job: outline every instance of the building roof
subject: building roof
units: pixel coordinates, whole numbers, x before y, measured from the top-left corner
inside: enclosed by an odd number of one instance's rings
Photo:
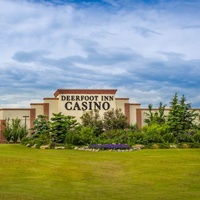
[[[55,98],[56,97],[61,94],[114,94],[112,95],[116,94],[117,89],[58,89],[54,94]]]

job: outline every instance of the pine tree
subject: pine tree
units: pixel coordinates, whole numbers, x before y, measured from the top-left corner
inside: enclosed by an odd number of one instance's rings
[[[196,111],[195,110],[191,110],[191,104],[187,103],[186,104],[186,99],[184,95],[183,95],[179,101],[178,96],[176,92],[171,102],[169,103],[171,104],[169,113],[167,121],[167,123],[169,126],[169,130],[174,136],[178,138],[188,130],[194,127],[195,123],[195,120],[198,114],[194,112]]]
[[[53,112],[53,117],[51,119],[51,135],[54,139],[54,142],[60,143],[64,143],[66,136],[69,132],[73,130],[79,125],[77,121],[74,116],[67,116],[63,115],[61,112],[56,114],[54,113]]]

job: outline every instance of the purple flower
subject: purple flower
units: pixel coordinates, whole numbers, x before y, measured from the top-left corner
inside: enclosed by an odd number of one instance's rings
[[[91,144],[89,147],[89,148],[94,149],[102,149],[104,150],[115,149],[115,150],[122,149],[120,150],[125,149],[130,149],[130,146],[127,144]]]

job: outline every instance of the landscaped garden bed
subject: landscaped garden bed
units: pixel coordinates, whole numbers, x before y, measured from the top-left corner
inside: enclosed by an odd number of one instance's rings
[[[127,144],[92,144],[88,147],[91,149],[95,149],[106,150],[111,150],[109,149],[116,150],[125,150],[130,149],[130,146]]]

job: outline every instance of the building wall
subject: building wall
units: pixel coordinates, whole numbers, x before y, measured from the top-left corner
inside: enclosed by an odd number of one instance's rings
[[[55,113],[58,113],[59,111],[58,106],[59,102],[59,98],[44,98],[44,103],[49,106],[48,107],[46,110],[46,114],[49,118],[50,119],[54,116],[51,114]],[[44,112],[45,114],[45,111]]]
[[[88,111],[97,109],[99,112],[100,116],[103,116],[103,113],[111,109],[116,109],[115,98],[115,94],[117,90],[108,90],[110,89],[104,90],[87,90],[89,89],[83,90],[85,89],[79,90],[72,90],[60,89],[55,92],[54,96],[59,99],[58,100],[58,112],[62,112],[65,116],[66,115],[76,116],[77,120],[80,121],[80,117],[83,115],[84,111]]]
[[[142,105],[138,104],[129,104],[130,106],[130,123],[131,125],[135,125],[137,122],[137,109],[140,109],[140,106]]]
[[[129,98],[116,98],[115,100],[116,104],[116,108],[119,109],[121,109],[124,114],[125,114],[125,104],[128,103],[129,103]]]
[[[3,119],[3,109],[0,109],[0,119]]]
[[[30,128],[31,127],[30,120],[30,115],[31,109],[28,109],[24,108],[26,109],[21,108],[23,109],[17,108],[4,108],[2,109],[1,110],[1,118],[0,120],[15,119],[17,118],[20,119],[22,124],[26,123],[25,122],[25,116],[27,116],[26,118],[27,128]]]
[[[31,108],[35,109],[36,116],[40,115],[44,115],[44,104],[42,103],[32,103],[30,104]]]

